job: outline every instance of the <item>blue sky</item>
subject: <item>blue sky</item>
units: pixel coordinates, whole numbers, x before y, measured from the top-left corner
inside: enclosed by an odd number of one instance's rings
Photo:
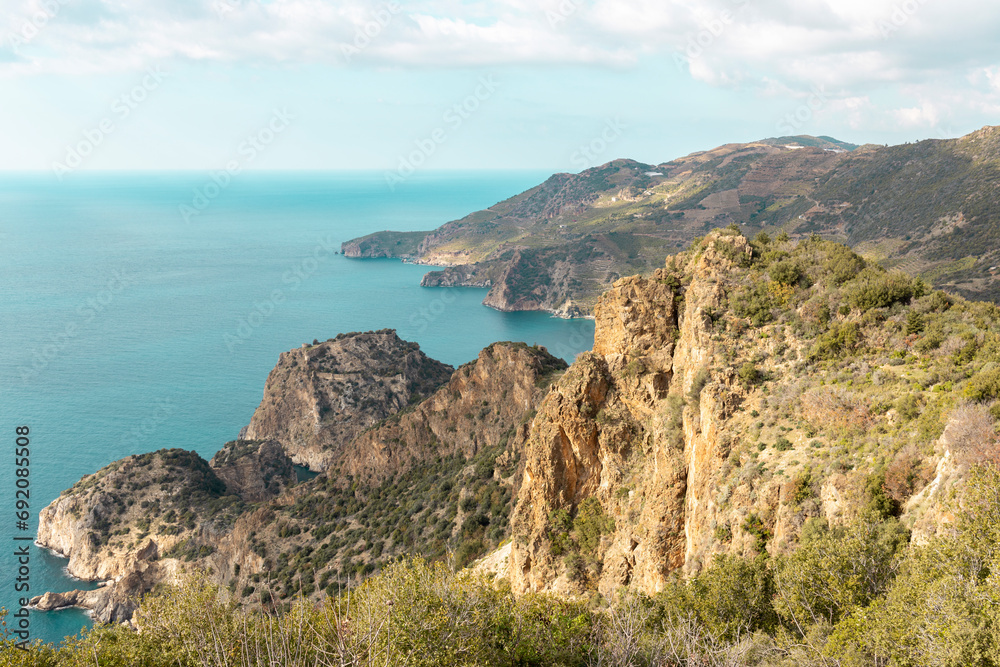
[[[411,2],[351,0],[0,0],[0,170],[199,169],[408,169],[530,168],[574,171],[621,156],[654,163],[718,145],[790,133],[826,134],[857,143],[891,143],[958,136],[1000,119],[1000,4],[966,0],[523,0],[422,0]]]

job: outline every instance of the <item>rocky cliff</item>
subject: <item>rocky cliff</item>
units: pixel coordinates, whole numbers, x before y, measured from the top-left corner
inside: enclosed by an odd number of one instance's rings
[[[428,232],[383,232],[376,236],[366,237],[347,242],[342,245],[342,252],[345,256],[355,258],[372,258],[399,257],[408,258],[416,254],[420,243],[427,236]]]
[[[135,606],[137,598],[160,582],[173,580],[184,561],[211,555],[222,538],[230,534],[233,526],[246,510],[247,504],[276,496],[295,481],[290,460],[275,443],[241,442],[227,444],[210,464],[193,452],[173,449],[124,458],[83,479],[40,512],[37,543],[69,559],[66,570],[79,579],[107,582],[96,591],[74,591],[68,594],[40,596],[31,601],[42,610],[77,605],[89,607],[101,621],[127,620]]]
[[[342,334],[334,339],[283,353],[266,380],[262,402],[253,415],[244,437],[253,440],[276,439],[295,462],[316,471],[326,470],[338,451],[359,433],[398,411],[421,400],[447,381],[454,368],[429,358],[413,343],[402,341],[392,329],[364,333]]]
[[[731,228],[714,231],[649,275],[619,279],[595,304],[595,347],[567,368],[542,348],[499,342],[450,374],[389,331],[349,335],[281,355],[250,431],[273,440],[230,443],[209,463],[179,449],[128,458],[82,480],[41,513],[39,542],[69,557],[73,575],[117,582],[99,592],[40,597],[35,603],[48,607],[77,602],[102,608],[102,618],[127,618],[130,598],[185,566],[203,568],[247,604],[277,605],[299,594],[318,598],[406,553],[447,560],[460,568],[498,547],[481,566],[509,579],[515,592],[544,591],[612,596],[623,586],[656,593],[673,577],[698,574],[722,556],[780,556],[794,551],[804,530],[845,523],[861,515],[898,516],[918,543],[949,526],[947,500],[976,461],[1000,461],[1000,308],[932,291],[921,281],[877,268],[837,242],[758,235],[751,241]],[[310,482],[291,484],[289,455],[308,456],[299,442],[311,438],[326,470]],[[339,427],[322,419],[331,410],[346,423]]]
[[[956,374],[952,351],[941,353],[942,340],[992,341],[993,350],[958,372],[958,377],[981,377],[1000,361],[1000,335],[994,307],[980,303],[974,307],[992,313],[968,330],[947,296],[925,293],[923,285],[876,271],[854,285],[856,257],[841,246],[816,240],[798,245],[764,239],[754,247],[741,234],[714,232],[649,277],[620,279],[596,304],[595,351],[578,359],[542,402],[525,446],[525,471],[513,520],[509,575],[515,591],[599,591],[608,597],[625,584],[655,594],[672,573],[697,574],[721,554],[783,553],[793,549],[807,520],[841,523],[875,500],[898,509],[906,523],[925,533],[947,518],[938,486],[961,479],[948,462],[953,441],[973,442],[973,436],[955,437],[955,421],[970,422],[952,388]],[[994,417],[979,407],[980,441],[995,437]],[[903,399],[906,419],[892,407]],[[941,322],[928,334],[925,319]],[[893,349],[908,349],[909,355],[889,356]],[[936,441],[950,415],[953,425]],[[940,480],[916,494],[935,474]]]
[[[437,271],[431,271],[424,275],[420,283],[422,287],[467,287],[490,288],[499,276],[503,269],[502,265],[486,262],[478,264],[468,265],[458,265]]]
[[[411,410],[387,420],[382,424],[359,435],[338,460],[338,473],[369,481],[380,480],[403,473],[415,464],[434,458],[459,454],[466,459],[473,459],[480,450],[504,447],[518,457],[528,429],[523,416],[537,407],[552,378],[566,368],[566,363],[542,350],[529,347],[522,343],[496,343],[484,349],[475,361],[460,367],[443,387]]]
[[[41,610],[77,605],[92,609],[101,621],[127,621],[140,597],[158,583],[175,581],[180,571],[201,568],[247,602],[271,604],[298,594],[321,595],[324,589],[368,573],[406,552],[441,557],[451,550],[465,563],[496,545],[508,534],[507,521],[520,480],[520,458],[530,418],[552,382],[567,366],[544,350],[519,343],[496,343],[483,350],[477,359],[454,371],[436,391],[444,365],[424,357],[413,344],[400,341],[392,331],[348,335],[281,355],[250,434],[270,425],[291,447],[278,440],[238,440],[226,444],[208,463],[192,452],[169,450],[125,458],[84,479],[41,512],[38,543],[69,558],[68,571],[82,579],[108,582],[97,590],[47,594],[32,601]],[[289,453],[300,452],[286,435],[315,432],[317,408],[346,387],[352,394],[338,405],[346,425],[337,433],[355,435],[346,446],[321,450],[329,470],[313,480],[297,484]],[[430,396],[406,406],[401,399],[426,390]],[[365,429],[375,414],[391,416]],[[361,415],[345,411],[355,401]]]

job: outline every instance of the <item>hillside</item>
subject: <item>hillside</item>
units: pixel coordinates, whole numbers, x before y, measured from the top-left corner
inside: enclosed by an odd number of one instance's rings
[[[449,652],[457,635],[469,631],[468,649],[518,664],[587,664],[587,649],[617,656],[624,640],[650,664],[728,664],[979,664],[964,651],[1000,651],[993,634],[991,564],[1000,550],[1000,433],[1000,307],[947,295],[899,272],[888,272],[832,241],[760,234],[749,240],[734,228],[713,231],[651,274],[620,279],[595,304],[595,347],[569,367],[543,350],[516,343],[494,343],[424,399],[402,408],[384,393],[389,416],[338,447],[317,478],[294,484],[285,447],[278,441],[231,442],[209,462],[177,449],[129,457],[85,478],[42,511],[38,542],[70,557],[69,572],[88,579],[113,579],[96,592],[49,593],[32,601],[42,609],[89,606],[104,620],[124,621],[138,612],[143,631],[180,641],[161,617],[218,603],[228,617],[263,607],[294,623],[299,614],[334,614],[374,640],[390,625],[402,656],[431,637],[442,637],[417,664],[469,664]],[[340,354],[369,360],[395,333],[371,332],[327,341],[352,341]],[[299,383],[271,384],[263,405],[279,414],[301,400]],[[162,582],[181,586],[148,599],[149,616],[135,602]],[[342,384],[335,374],[316,373],[316,396]],[[344,635],[340,651],[372,651]],[[416,554],[448,565],[437,566],[397,559]],[[197,571],[225,593],[188,578]],[[961,631],[937,639],[942,622]],[[301,596],[311,603],[283,616]],[[269,617],[239,616],[255,627]],[[404,359],[418,350],[399,341]],[[349,599],[342,590],[365,580]],[[221,664],[194,656],[189,664]]]
[[[283,418],[269,445],[237,440],[207,464],[192,453],[178,471],[150,469],[149,482],[120,480],[140,459],[120,461],[81,482],[42,513],[39,542],[70,557],[70,571],[85,578],[120,577],[109,594],[128,583],[130,571],[156,569],[168,581],[184,562],[204,567],[241,599],[272,604],[303,594],[320,597],[344,581],[366,576],[402,554],[420,554],[464,565],[510,538],[508,557],[495,559],[499,576],[509,578],[514,591],[599,592],[608,599],[623,585],[656,594],[676,572],[696,576],[719,555],[792,554],[809,521],[843,524],[876,498],[921,540],[940,528],[942,501],[967,466],[994,448],[1000,379],[1000,314],[996,306],[945,295],[899,273],[886,273],[835,242],[760,235],[750,242],[732,229],[713,233],[648,276],[620,279],[596,304],[595,348],[568,367],[543,350],[512,343],[495,343],[426,397],[406,405],[394,392],[373,393],[338,421],[386,410],[388,416],[326,452],[318,478],[292,486],[280,461],[301,452],[280,433],[316,432],[316,409],[298,410],[307,393],[321,404],[335,389],[402,386],[405,368],[437,368],[392,332],[353,334],[284,354],[269,378],[261,410]],[[352,379],[318,368],[297,379],[295,355],[348,369],[363,361],[371,366]],[[173,508],[166,499],[204,487],[204,500]],[[266,454],[276,463],[238,465],[244,456]],[[164,465],[182,454],[159,453],[141,459]],[[140,593],[157,580],[155,573],[141,579]],[[967,423],[980,424],[978,441],[968,434]],[[399,357],[383,355],[388,343]]]
[[[520,484],[521,458],[530,418],[552,380],[567,367],[561,359],[522,343],[497,343],[483,350],[478,358],[437,381],[443,365],[424,356],[417,345],[400,340],[392,330],[350,334],[283,353],[268,379],[263,399],[249,430],[254,438],[270,427],[273,440],[238,440],[227,444],[209,463],[193,452],[166,450],[116,461],[69,489],[40,514],[39,543],[69,558],[69,573],[86,580],[114,580],[93,594],[82,591],[38,597],[34,603],[44,610],[76,605],[94,609],[102,620],[127,620],[136,606],[132,600],[162,582],[174,582],[186,568],[205,569],[247,603],[280,605],[299,594],[318,595],[333,591],[341,582],[364,577],[405,554],[417,553],[438,559],[451,556],[460,567],[498,545],[509,533],[509,517]],[[291,461],[295,457],[323,472],[310,480],[295,484]],[[322,420],[322,405],[332,405],[337,417]],[[315,442],[333,444],[304,446],[302,434],[315,434]],[[431,381],[435,389],[421,401],[416,389],[428,390]],[[328,438],[332,426],[343,441]],[[417,384],[405,384],[408,372]],[[378,411],[389,416],[372,421]]]
[[[1000,310],[992,304],[968,303],[927,289],[923,283],[870,266],[844,246],[814,238],[800,242],[760,237],[751,243],[731,230],[711,235],[649,277],[619,280],[596,304],[595,350],[577,360],[541,404],[527,446],[525,479],[514,516],[510,577],[515,590],[599,591],[607,598],[625,584],[652,594],[662,591],[675,571],[695,576],[721,555],[792,554],[810,520],[832,525],[849,521],[878,495],[920,541],[935,533],[946,488],[962,476],[955,471],[998,447],[994,422],[1000,410]],[[596,535],[576,524],[585,508]]]
[[[899,146],[855,146],[827,137],[782,137],[744,144],[730,144],[653,166],[622,159],[575,174],[557,174],[533,189],[429,232],[381,232],[342,244],[347,257],[401,257],[410,261],[448,267],[425,275],[424,286],[465,285],[491,288],[484,303],[500,310],[544,310],[564,316],[590,315],[598,297],[620,276],[651,273],[667,253],[684,247],[711,228],[737,223],[749,237],[762,230],[804,238],[814,233],[847,244],[889,268],[899,268],[939,288],[971,298],[1000,300],[998,233],[1000,214],[993,205],[1000,180],[1000,129],[988,127],[960,139],[927,141]]]

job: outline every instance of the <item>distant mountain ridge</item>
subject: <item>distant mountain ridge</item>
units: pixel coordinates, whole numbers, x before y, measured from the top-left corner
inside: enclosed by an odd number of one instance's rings
[[[925,141],[897,146],[858,146],[829,137],[787,136],[740,144],[729,144],[656,165],[621,158],[577,174],[557,174],[519,195],[428,232],[381,232],[343,243],[342,249],[348,257],[400,257],[414,262],[448,267],[425,275],[422,285],[490,287],[484,303],[501,310],[542,310],[565,316],[589,315],[598,296],[620,276],[653,272],[663,255],[686,246],[713,227],[736,223],[750,236],[758,231],[784,231],[795,239],[816,234],[848,244],[879,263],[921,277],[937,287],[972,298],[1000,301],[997,266],[1000,262],[1000,208],[995,204],[1000,178],[1000,128],[987,127],[959,139]]]

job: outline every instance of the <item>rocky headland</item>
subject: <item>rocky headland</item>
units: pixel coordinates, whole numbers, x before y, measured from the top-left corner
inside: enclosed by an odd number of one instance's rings
[[[938,288],[970,298],[1000,301],[1000,248],[993,238],[1000,216],[994,193],[1000,184],[1000,127],[986,127],[963,137],[944,140],[934,139],[897,146],[853,145],[827,137],[795,136],[728,144],[654,165],[621,158],[576,174],[557,174],[521,194],[427,232],[380,232],[343,243],[344,255],[357,258],[393,257],[444,268],[427,273],[422,285],[490,287],[484,304],[503,311],[541,310],[565,317],[590,316],[600,295],[622,276],[648,274],[661,265],[663,257],[686,246],[710,229],[736,223],[747,236],[782,231],[799,240],[815,234],[847,244],[884,268],[904,270]]]
[[[655,594],[673,577],[703,573],[720,557],[792,554],[809,525],[842,525],[871,508],[898,517],[918,541],[934,534],[950,521],[946,501],[969,467],[995,444],[1000,395],[1000,311],[992,304],[969,302],[869,263],[842,245],[820,239],[758,236],[751,240],[730,228],[712,232],[647,276],[622,277],[594,303],[595,344],[569,367],[543,350],[518,343],[496,343],[456,370],[434,362],[391,332],[354,334],[284,353],[268,379],[264,399],[243,439],[230,444],[209,462],[179,449],[129,457],[85,478],[42,512],[38,542],[68,557],[71,574],[111,582],[99,591],[37,598],[40,607],[83,604],[108,620],[125,620],[137,595],[187,569],[199,567],[246,605],[278,606],[298,595],[321,598],[346,581],[361,580],[401,554],[418,554],[464,566],[476,564],[507,580],[516,593],[543,591],[611,597],[624,586]],[[322,471],[315,479],[295,484],[292,460]]]

